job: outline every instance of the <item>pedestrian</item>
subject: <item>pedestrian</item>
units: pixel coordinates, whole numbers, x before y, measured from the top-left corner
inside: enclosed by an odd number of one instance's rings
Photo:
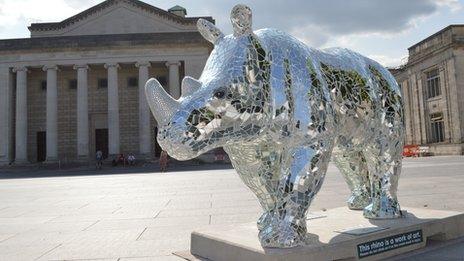
[[[117,166],[120,162],[125,168],[126,161],[126,158],[124,154],[120,153],[122,154],[119,154],[117,161]]]
[[[160,168],[161,172],[165,172],[167,168],[168,162],[168,156],[167,152],[163,150],[160,155]]]
[[[225,159],[225,156],[222,150],[218,149],[216,149],[215,154],[215,162],[224,163]]]
[[[136,158],[135,158],[134,154],[130,153],[128,156],[128,158],[127,158],[129,166],[135,166],[135,162]]]
[[[103,161],[103,152],[100,150],[99,149],[96,153],[96,168],[100,170],[102,169]]]
[[[123,164],[121,165],[125,166],[126,160],[125,156],[123,155],[125,154],[117,154],[119,155],[115,155],[112,161],[112,166],[115,167],[119,165],[119,164]]]
[[[113,156],[112,165],[114,167],[116,167],[118,165],[118,161],[116,156]]]

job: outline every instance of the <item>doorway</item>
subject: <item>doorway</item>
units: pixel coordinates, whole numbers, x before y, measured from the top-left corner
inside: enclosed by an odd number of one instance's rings
[[[37,162],[45,162],[46,160],[46,132],[42,131],[41,132],[37,132],[37,138],[36,136],[37,146]]]
[[[95,132],[95,142],[96,148],[95,153],[99,150],[101,150],[103,155],[103,156],[104,159],[108,158],[109,147],[108,136],[108,129],[96,129]]]

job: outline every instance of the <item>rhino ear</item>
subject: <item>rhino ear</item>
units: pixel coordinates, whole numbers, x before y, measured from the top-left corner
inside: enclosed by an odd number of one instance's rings
[[[199,19],[197,22],[197,27],[201,35],[208,41],[214,44],[215,44],[219,41],[218,40],[223,38],[224,34],[212,23],[204,19]]]
[[[238,37],[239,36],[248,35],[253,33],[252,26],[252,12],[250,8],[248,6],[239,4],[234,7],[231,12],[231,20],[233,27],[234,32],[234,36]]]

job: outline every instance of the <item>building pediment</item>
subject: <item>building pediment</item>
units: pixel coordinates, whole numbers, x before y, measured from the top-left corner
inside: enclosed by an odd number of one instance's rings
[[[54,23],[37,23],[33,24],[28,28],[31,32],[31,37],[94,35],[142,33],[185,32],[189,32],[196,31],[196,22],[199,17],[186,17],[158,8],[137,0],[107,0],[74,16],[60,22]],[[212,21],[214,20],[210,17],[202,17]]]

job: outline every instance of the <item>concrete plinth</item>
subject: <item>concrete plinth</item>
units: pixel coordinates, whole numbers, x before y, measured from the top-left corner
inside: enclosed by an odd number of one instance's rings
[[[407,208],[406,209],[404,218],[392,220],[369,220],[364,218],[361,211],[351,211],[346,208],[336,208],[316,215],[312,215],[308,221],[308,246],[289,249],[270,249],[262,248],[257,236],[258,232],[256,224],[249,224],[230,226],[214,227],[191,233],[191,251],[176,253],[175,254],[191,260],[212,260],[216,261],[225,260],[284,260],[288,261],[295,260],[377,260],[408,252],[425,247],[427,239],[442,240],[449,240],[464,236],[464,214],[457,212]]]

